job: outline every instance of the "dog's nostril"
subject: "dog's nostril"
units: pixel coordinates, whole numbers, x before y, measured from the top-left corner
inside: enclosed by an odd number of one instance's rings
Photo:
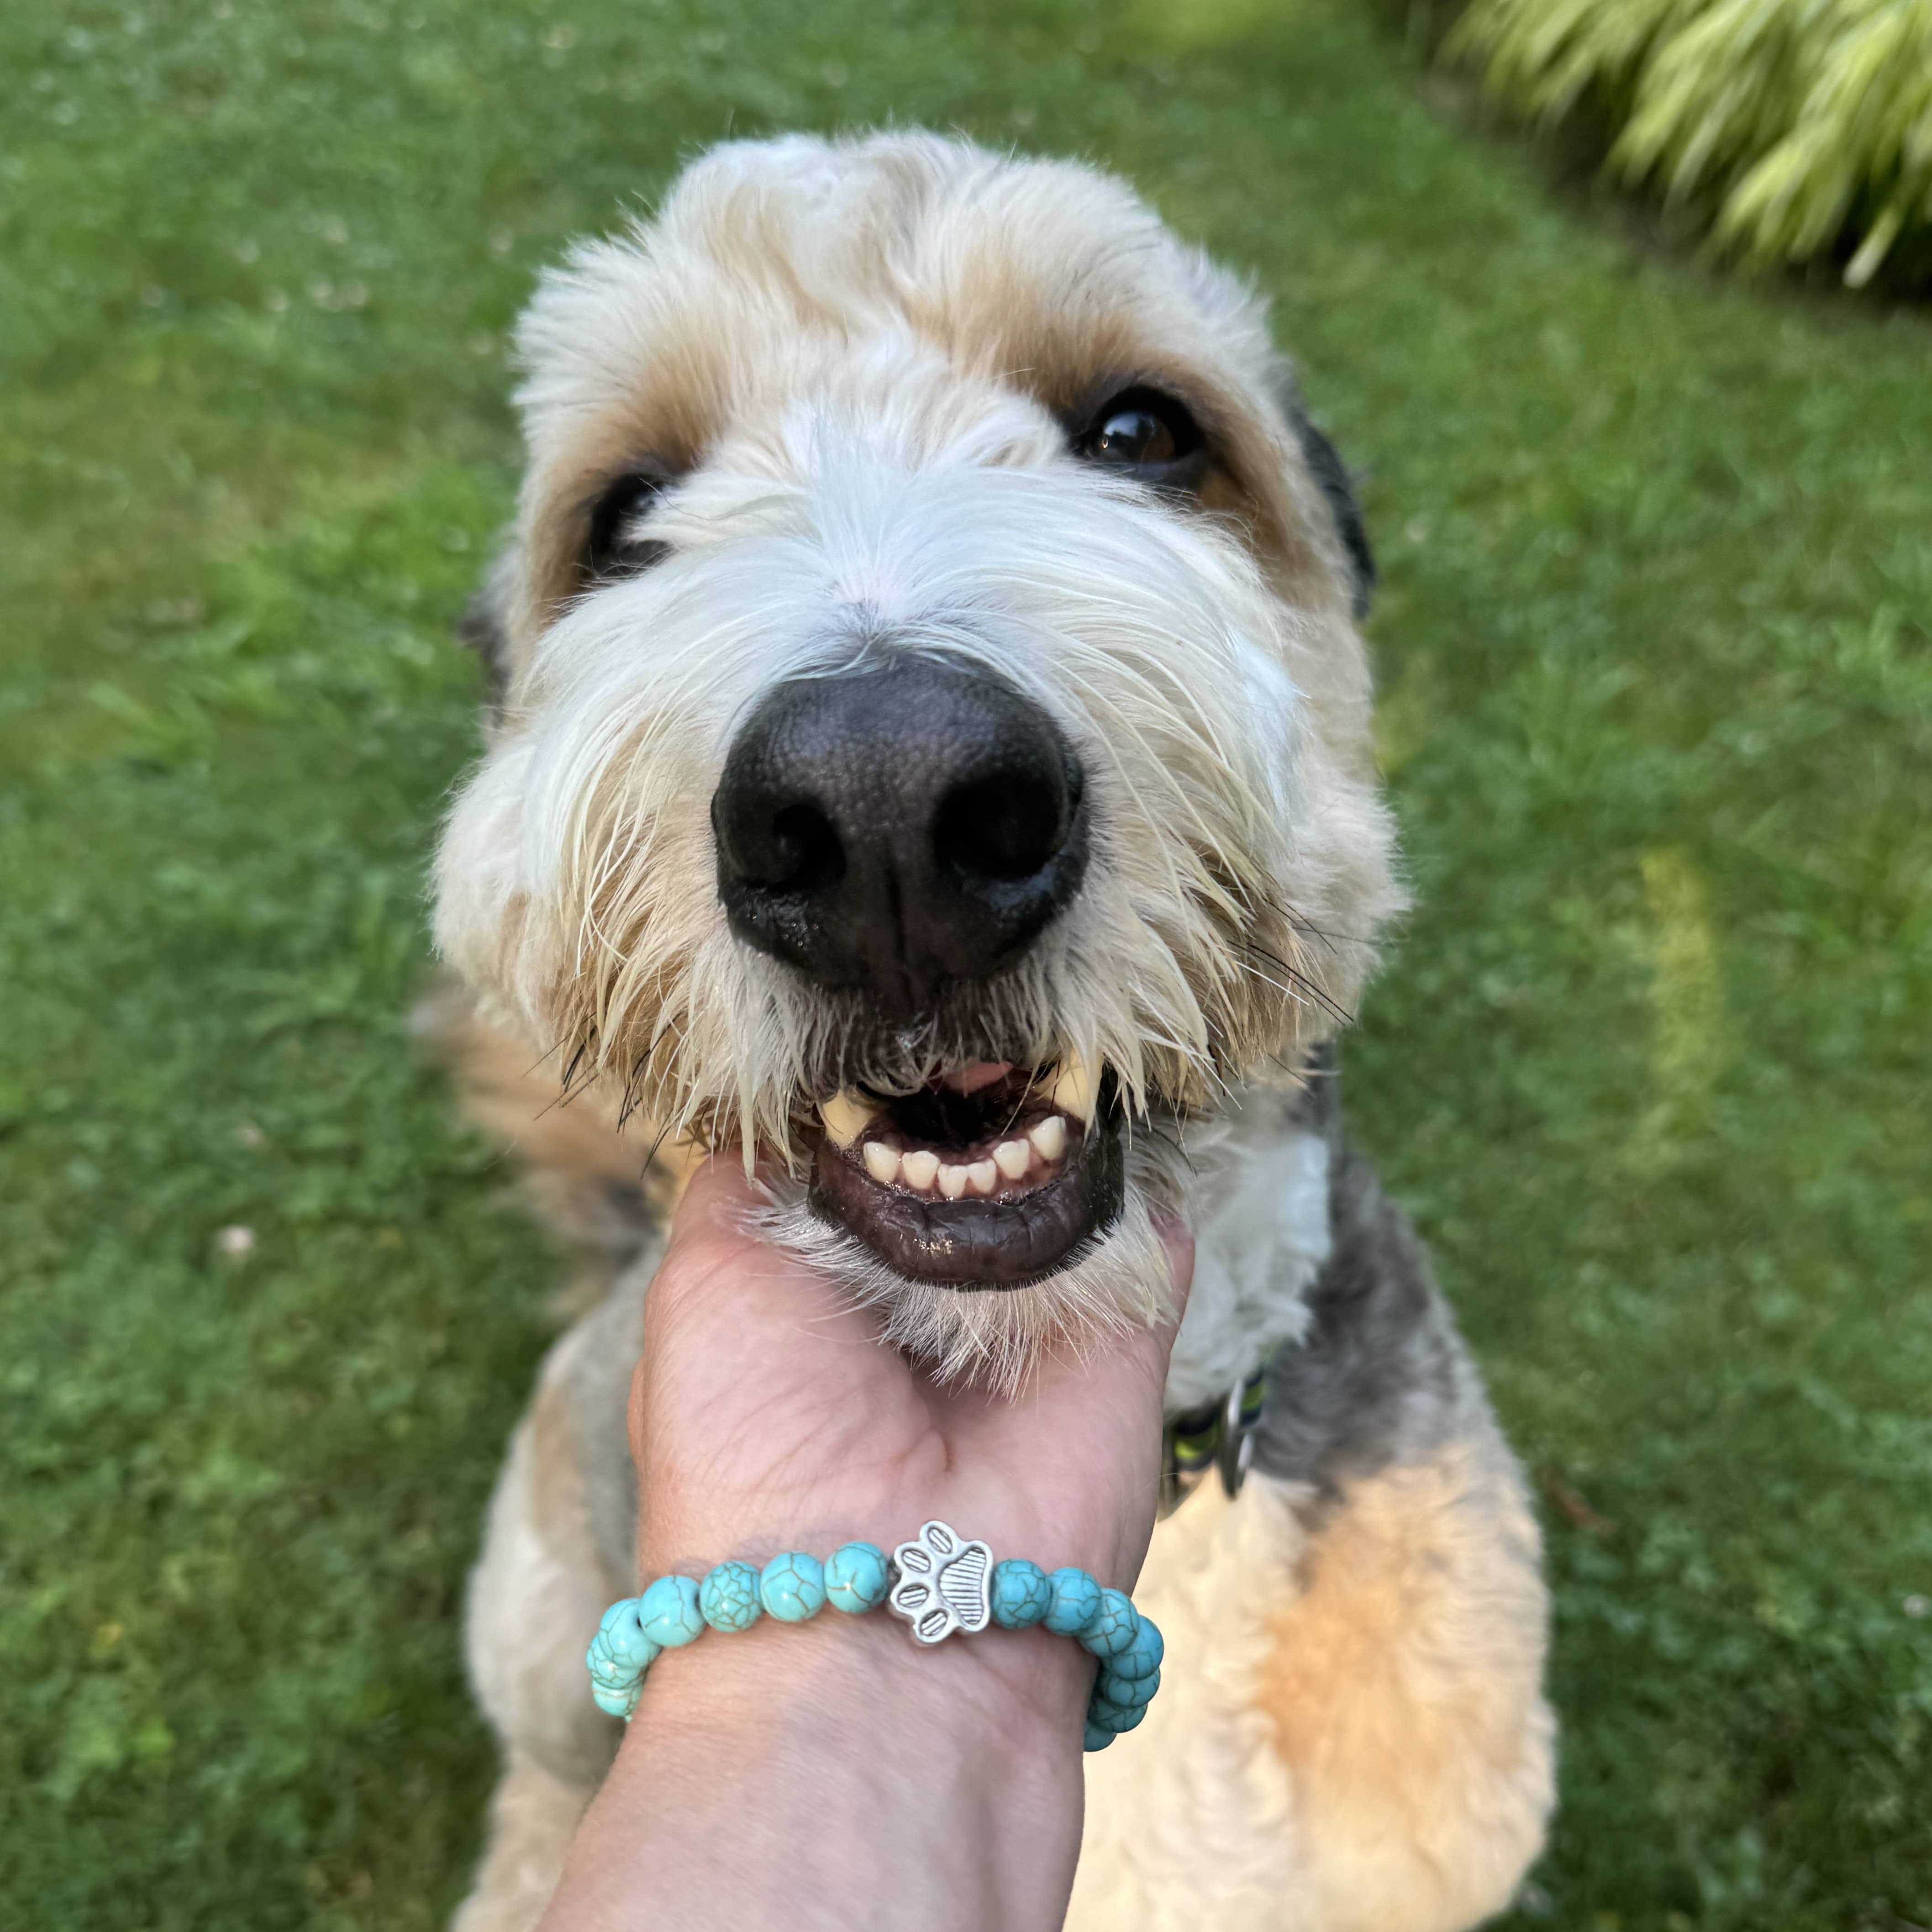
[[[1010,885],[1034,878],[1044,870],[1066,843],[1074,804],[1067,787],[1048,771],[1024,775],[1009,774],[955,786],[940,800],[933,823],[934,854],[941,867],[968,886],[978,881]]]
[[[804,802],[781,810],[772,819],[774,850],[784,860],[783,883],[796,891],[816,892],[837,884],[845,870],[843,848],[831,820],[816,802]]]
[[[836,830],[824,808],[808,799],[734,815],[738,822],[718,826],[720,844],[737,879],[746,886],[785,894],[810,894],[835,886],[844,873],[844,853]]]

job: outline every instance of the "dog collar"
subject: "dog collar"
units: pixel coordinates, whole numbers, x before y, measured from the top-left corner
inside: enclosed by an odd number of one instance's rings
[[[1253,1371],[1222,1396],[1169,1418],[1164,1428],[1160,1514],[1165,1517],[1176,1510],[1212,1468],[1218,1470],[1224,1492],[1231,1500],[1239,1494],[1253,1454],[1253,1436],[1264,1407],[1271,1349]]]

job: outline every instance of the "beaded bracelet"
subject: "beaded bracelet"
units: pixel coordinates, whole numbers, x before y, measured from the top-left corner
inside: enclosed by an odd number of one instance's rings
[[[646,1671],[662,1651],[692,1642],[707,1626],[724,1633],[745,1630],[765,1613],[784,1623],[807,1621],[827,1604],[849,1615],[868,1612],[882,1603],[909,1623],[916,1642],[934,1645],[956,1631],[976,1634],[992,1622],[1012,1630],[1037,1624],[1076,1639],[1100,1665],[1085,1714],[1084,1749],[1099,1751],[1140,1722],[1159,1684],[1163,1643],[1159,1629],[1123,1594],[1071,1566],[1048,1574],[1024,1558],[994,1562],[989,1546],[935,1520],[925,1525],[917,1539],[898,1546],[890,1561],[870,1542],[847,1543],[822,1562],[806,1553],[784,1552],[760,1568],[738,1560],[718,1564],[700,1581],[679,1574],[658,1578],[639,1597],[621,1600],[605,1612],[586,1656],[595,1700],[602,1709],[628,1721],[636,1707]]]

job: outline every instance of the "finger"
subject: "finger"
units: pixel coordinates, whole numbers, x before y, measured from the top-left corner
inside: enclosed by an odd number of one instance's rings
[[[754,1216],[770,1202],[736,1157],[711,1158],[695,1172],[674,1216],[665,1254],[645,1296],[641,1358],[633,1378],[628,1420],[633,1459],[653,1489],[653,1540],[707,1507],[730,1514],[753,1492],[766,1496],[794,1476],[810,1488],[809,1473],[821,1460],[853,1456],[852,1438],[877,1432],[890,1443],[904,1437],[911,1378],[902,1360],[878,1345],[876,1318],[851,1304],[831,1281],[794,1254],[761,1237]]]
[[[742,1160],[734,1153],[708,1156],[694,1171],[677,1205],[671,1223],[670,1253],[698,1244],[713,1241],[730,1250],[752,1240],[747,1219],[766,1202],[766,1195],[746,1173]]]
[[[831,1282],[816,1270],[760,1237],[755,1217],[770,1204],[770,1196],[761,1182],[746,1177],[740,1156],[729,1153],[712,1156],[696,1169],[673,1216],[665,1256],[653,1286],[653,1300],[682,1302],[688,1297],[729,1298],[739,1318],[778,1316],[790,1324],[814,1320],[834,1311],[840,1303]]]
[[[983,1442],[1028,1439],[1043,1448],[1061,1441],[1076,1445],[1084,1438],[1132,1444],[1158,1429],[1168,1362],[1192,1278],[1195,1244],[1191,1231],[1176,1217],[1162,1215],[1155,1220],[1172,1290],[1174,1313],[1168,1320],[1050,1346],[1011,1402],[984,1400],[984,1391],[961,1391],[958,1421]]]

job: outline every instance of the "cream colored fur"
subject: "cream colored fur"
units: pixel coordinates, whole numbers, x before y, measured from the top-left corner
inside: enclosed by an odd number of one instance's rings
[[[1204,1922],[1234,1932],[1454,1932],[1503,1908],[1538,1848],[1553,1796],[1553,1727],[1540,1691],[1546,1610],[1536,1534],[1503,1445],[1480,1426],[1423,1468],[1394,1470],[1360,1484],[1340,1510],[1324,1513],[1307,1490],[1252,1478],[1234,1504],[1210,1488],[1160,1528],[1136,1590],[1136,1601],[1163,1628],[1170,1660],[1148,1718],[1128,1741],[1088,1761],[1088,1819],[1069,1932],[1192,1932]]]
[[[545,1200],[616,1285],[552,1352],[498,1487],[469,1612],[472,1672],[506,1754],[488,1850],[459,1932],[520,1932],[534,1923],[616,1734],[585,1693],[581,1654],[604,1604],[634,1586],[622,1391],[652,1255],[637,1253],[638,1172],[658,1148],[643,1194],[664,1208],[698,1148],[762,1149],[782,1166],[768,1226],[882,1311],[889,1336],[942,1371],[1011,1383],[1042,1340],[1157,1318],[1167,1293],[1152,1210],[1178,1206],[1199,1232],[1196,1285],[1168,1384],[1172,1408],[1210,1400],[1310,1326],[1310,1294],[1330,1254],[1331,1140],[1295,1118],[1296,1070],[1352,1010],[1399,891],[1369,745],[1370,685],[1338,528],[1282,404],[1286,379],[1252,292],[1173,237],[1124,186],[1091,170],[902,134],[725,146],[694,165],[652,220],[580,250],[541,289],[520,329],[528,467],[515,530],[488,593],[507,681],[483,760],[458,796],[438,859],[436,935],[460,982],[431,1018],[478,1112],[547,1170]],[[1164,1687],[1144,1728],[1091,1763],[1089,1835],[1070,1923],[1138,1932],[1180,1925],[1330,1932],[1436,1932],[1496,1908],[1535,1850],[1548,1804],[1550,1726],[1538,1694],[1544,1616],[1533,1526],[1471,1374],[1451,1378],[1431,1454],[1327,1490],[1255,1478],[1236,1504],[1204,1493],[1159,1532],[1140,1594],[1170,1636]],[[708,806],[736,723],[778,680],[908,651],[984,668],[1030,694],[1079,752],[1098,828],[1082,891],[1019,964],[897,1034],[734,939],[719,908]],[[1067,1268],[1016,1293],[968,1295],[904,1280],[806,1213],[800,1173],[815,1102],[856,1081],[904,1091],[962,1058],[1040,1063],[1072,1051],[1116,1073],[1131,1118],[1125,1212]],[[1135,382],[1184,396],[1208,434],[1213,462],[1187,500],[1104,477],[1069,454],[1068,422]],[[636,532],[670,546],[666,561],[622,582],[584,568],[590,505],[646,458],[680,478]]]
[[[909,134],[837,146],[802,139],[719,148],[687,172],[653,223],[580,250],[541,290],[520,329],[530,466],[514,544],[497,582],[510,683],[487,758],[457,801],[438,862],[438,940],[494,1022],[680,1138],[794,1156],[814,1102],[854,1082],[902,1092],[996,1041],[999,1058],[1039,1064],[1070,1051],[1113,1070],[1142,1124],[1129,1157],[1130,1208],[1112,1233],[1040,1289],[978,1301],[891,1279],[852,1240],[812,1234],[818,1257],[891,1312],[896,1337],[946,1369],[1010,1381],[1041,1334],[1158,1314],[1166,1290],[1148,1208],[1188,1203],[1198,1169],[1186,1133],[1254,1073],[1281,1078],[1353,1004],[1397,893],[1368,744],[1369,683],[1333,522],[1277,401],[1282,375],[1252,295],[1172,236],[1120,184],[1070,164],[1016,161]],[[1016,966],[921,1028],[890,1034],[732,934],[718,901],[709,805],[734,727],[775,681],[861,661],[883,650],[982,666],[1036,698],[1080,753],[1099,832],[1080,895]],[[1166,382],[1190,400],[1216,453],[1199,501],[1182,504],[1099,474],[1068,454],[1064,412],[1107,382]],[[642,527],[671,554],[640,576],[599,584],[580,572],[587,506],[610,477],[647,454],[682,476]]]

